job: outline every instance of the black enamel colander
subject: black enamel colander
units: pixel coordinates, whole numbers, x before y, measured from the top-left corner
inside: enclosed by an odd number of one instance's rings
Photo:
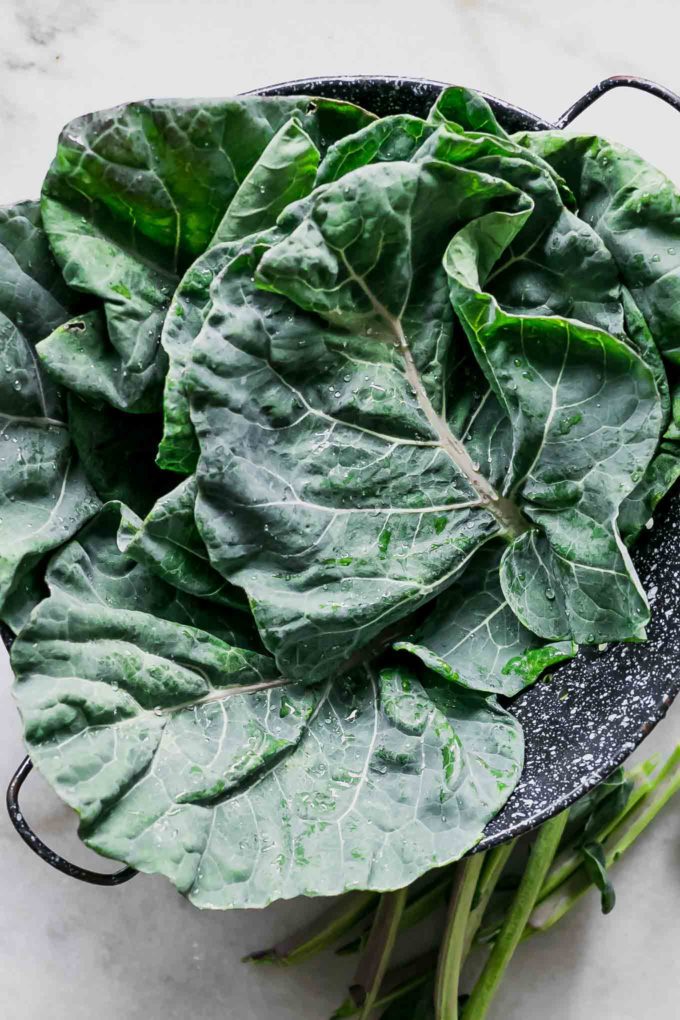
[[[554,670],[548,682],[539,682],[512,701],[509,707],[525,729],[526,763],[519,785],[500,814],[490,823],[476,850],[487,849],[535,827],[564,808],[609,775],[633,750],[665,714],[680,688],[680,492],[674,493],[658,508],[653,527],[639,542],[632,556],[653,611],[646,644],[615,644],[602,650],[582,649],[576,658]],[[326,77],[287,82],[254,91],[262,95],[303,94],[350,100],[382,116],[401,111],[424,117],[445,83],[421,79],[374,76]],[[642,90],[665,101],[680,112],[680,97],[661,86],[641,78],[614,76],[595,85],[553,123],[491,96],[485,96],[503,126],[509,131],[564,128],[607,91],[623,86]],[[33,765],[28,757],[23,760],[8,786],[7,805],[11,820],[22,839],[46,862],[75,879],[101,885],[118,885],[138,873],[127,867],[113,874],[97,873],[72,864],[47,847],[29,827],[19,805],[19,792]],[[5,628],[1,637],[9,650],[13,637]]]

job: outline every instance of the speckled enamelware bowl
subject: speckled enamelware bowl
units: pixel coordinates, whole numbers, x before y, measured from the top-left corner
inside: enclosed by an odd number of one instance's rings
[[[680,492],[674,493],[657,512],[653,529],[645,533],[632,556],[651,604],[652,616],[647,643],[612,645],[601,653],[588,649],[510,702],[510,710],[523,725],[526,741],[526,762],[521,781],[503,811],[488,827],[478,849],[486,849],[525,832],[560,811],[611,773],[633,750],[665,714],[680,688]],[[360,77],[328,77],[288,82],[253,91],[263,95],[307,94],[351,100],[382,116],[399,111],[424,116],[445,84],[421,79],[364,76]],[[616,76],[599,83],[552,123],[493,97],[486,96],[502,125],[509,131],[564,127],[605,92],[622,85],[649,92],[680,110],[680,98],[662,87],[644,79]],[[19,809],[18,792],[32,765],[26,758],[9,784],[8,807],[16,829],[29,846],[55,868],[81,880],[104,885],[118,884],[137,874],[129,867],[113,875],[104,875],[70,864],[43,844],[32,831]],[[8,647],[12,637],[2,628],[2,637]]]

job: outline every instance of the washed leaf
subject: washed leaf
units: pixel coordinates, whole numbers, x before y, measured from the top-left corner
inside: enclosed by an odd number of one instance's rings
[[[285,237],[251,260],[231,263],[213,284],[211,310],[193,348],[189,377],[193,419],[201,447],[196,518],[214,565],[225,577],[247,589],[260,631],[284,674],[308,680],[332,674],[386,629],[450,585],[479,546],[497,533],[518,541],[505,561],[509,569],[522,552],[548,540],[558,559],[549,560],[538,605],[529,614],[512,585],[534,572],[519,565],[504,592],[523,623],[542,637],[559,640],[628,639],[641,636],[648,610],[615,524],[620,502],[638,481],[654,451],[661,420],[660,400],[651,371],[626,341],[565,318],[504,313],[479,282],[518,235],[536,206],[531,196],[501,179],[507,144],[485,135],[473,140],[442,136],[432,151],[443,157],[365,166],[314,192],[278,220]],[[461,221],[468,223],[447,247],[446,266],[453,303],[495,397],[488,405],[499,441],[490,455],[496,477],[484,475],[479,448],[489,437],[483,415],[475,424],[477,436],[461,442],[444,417],[453,335],[441,262],[447,238]],[[536,164],[524,162],[525,177],[558,201],[554,186]],[[515,177],[519,158],[511,145],[507,160]],[[494,177],[473,168],[479,164],[493,166]],[[262,292],[275,291],[300,306]]]
[[[627,499],[623,503],[618,520],[618,525],[622,536],[629,546],[633,543],[646,526],[652,527],[654,510],[660,501],[675,484],[680,476],[680,450],[676,443],[664,442],[646,470],[643,477]]]
[[[329,148],[319,168],[316,184],[320,185],[336,181],[351,171],[372,163],[410,160],[418,151],[424,142],[436,128],[420,118],[405,114],[396,114],[378,120],[343,138]]]
[[[314,187],[320,151],[296,120],[290,119],[273,137],[238,189],[212,239],[210,248],[186,273],[173,297],[162,331],[161,340],[169,361],[164,390],[164,434],[159,450],[159,464],[169,470],[192,473],[198,460],[198,448],[191,423],[183,376],[192,342],[200,330],[209,302],[209,292],[214,272],[244,248],[239,243],[226,248],[223,242],[236,242],[251,236],[246,244],[267,243],[266,231],[274,226],[278,216],[290,202],[305,196]]]
[[[303,130],[329,143],[367,123],[371,116],[348,103],[297,97],[264,98],[254,96],[225,100],[151,100],[86,115],[69,123],[61,134],[57,154],[43,185],[42,212],[50,243],[69,285],[103,301],[105,324],[98,345],[80,353],[69,332],[63,330],[39,351],[47,364],[68,387],[87,398],[95,388],[100,398],[121,409],[147,413],[159,407],[167,359],[159,342],[163,318],[182,273],[206,249],[236,191],[276,132],[296,114]]]
[[[628,344],[607,333],[574,320],[508,314],[482,286],[501,249],[517,237],[529,212],[521,209],[516,212],[490,213],[465,227],[451,242],[444,261],[451,281],[452,300],[483,370],[512,423],[515,447],[505,491],[511,494],[521,491],[525,515],[539,527],[516,537],[504,556],[500,574],[504,594],[524,625],[541,637],[591,643],[598,634],[613,640],[642,638],[649,613],[646,600],[616,525],[620,505],[642,476],[654,452],[663,419],[661,402],[652,370]]]
[[[577,649],[573,642],[544,643],[521,624],[502,593],[499,576],[499,568],[504,550],[504,543],[494,542],[485,546],[474,556],[465,572],[439,598],[420,629],[410,640],[395,642],[394,649],[414,653],[430,668],[448,680],[476,690],[511,696],[533,683],[544,670],[574,655]]]
[[[306,196],[314,186],[319,163],[319,150],[298,121],[292,118],[275,134],[240,185],[212,239],[211,244],[237,240],[274,226],[279,215],[290,203]]]
[[[478,92],[459,86],[444,88],[429,111],[428,120],[435,125],[452,125],[467,132],[481,132],[498,136],[504,139],[509,137],[498,122],[496,117],[488,103]]]
[[[433,430],[403,370],[403,357],[392,342],[384,342],[385,326],[366,298],[356,301],[333,280],[318,282],[310,260],[323,253],[322,237],[315,237],[316,205],[338,202],[362,215],[361,202],[385,214],[373,217],[374,233],[365,242],[380,250],[382,230],[395,233],[384,251],[402,299],[412,280],[398,278],[409,266],[409,248],[401,248],[413,222],[430,215],[438,225],[439,244],[421,228],[413,232],[424,264],[415,277],[420,283],[402,317],[413,335],[410,370],[426,380],[431,415],[443,400],[444,367],[452,326],[445,278],[439,264],[446,237],[446,215],[452,223],[480,201],[475,180],[468,189],[452,187],[457,169],[443,165],[379,164],[361,169],[318,191],[306,218],[283,246],[273,246],[258,266],[259,280],[282,287],[288,267],[312,301],[342,303],[332,318],[358,327],[350,333],[334,322],[320,329],[318,317],[295,310],[284,298],[262,292],[252,285],[253,261],[230,263],[214,285],[212,311],[194,346],[191,372],[192,416],[203,452],[198,472],[197,520],[213,562],[224,576],[247,589],[266,644],[276,653],[284,674],[310,678],[339,671],[350,656],[390,623],[416,608],[459,571],[472,551],[499,527],[491,513],[479,509],[479,496]],[[359,202],[344,197],[348,180],[359,174]],[[508,190],[500,181],[491,185],[492,194]],[[426,480],[422,490],[412,484],[419,476]]]
[[[34,344],[68,316],[73,304],[49,250],[41,225],[39,209],[35,202],[0,208],[0,434],[0,617],[14,627],[24,620],[41,588],[35,565],[47,553],[68,539],[98,508],[98,501],[80,466],[66,428],[63,400],[39,366]]]
[[[594,228],[616,260],[621,277],[644,316],[658,347],[667,358],[676,363],[680,362],[680,194],[671,181],[630,149],[594,136],[567,136],[558,131],[524,133],[516,137],[519,143],[548,161],[570,186],[577,199],[579,216]]]
[[[144,521],[127,508],[123,508],[118,536],[118,545],[121,550],[177,589],[224,606],[247,611],[247,602],[243,591],[227,583],[210,563],[206,548],[197,529],[194,517],[194,507],[196,495],[196,481],[191,476],[157,502]]]
[[[207,604],[174,591],[118,551],[115,543],[120,507],[112,503],[53,560],[48,576],[51,594],[38,608],[11,651],[17,694],[31,758],[65,800],[80,813],[82,837],[90,847],[144,871],[165,873],[198,907],[261,906],[277,897],[332,894],[355,888],[386,889],[403,885],[430,868],[457,858],[480,838],[484,826],[508,798],[521,770],[522,744],[520,726],[491,699],[452,687],[426,689],[404,670],[344,678],[313,691],[269,680],[271,659],[226,643],[228,637],[206,629]]]
[[[44,577],[46,564],[43,558],[34,563],[31,567],[20,572],[4,599],[2,606],[2,621],[14,634],[18,634],[27,621],[33,608],[49,594]]]
[[[80,460],[89,480],[102,502],[120,500],[142,516],[174,483],[175,477],[156,468],[155,459],[161,432],[161,423],[157,415],[127,415],[105,404],[96,409],[73,394],[67,394],[68,428]]]
[[[278,236],[271,230],[254,234],[245,239],[215,245],[196,261],[183,278],[174,295],[162,331],[162,343],[169,360],[164,393],[164,428],[158,454],[158,463],[166,469],[186,474],[194,473],[199,455],[199,450],[190,416],[185,374],[193,343],[200,332],[211,305],[211,289],[213,278],[235,259],[255,256],[263,251]]]

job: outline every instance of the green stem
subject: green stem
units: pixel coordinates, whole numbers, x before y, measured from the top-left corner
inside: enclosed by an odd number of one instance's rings
[[[406,906],[400,926],[400,931],[407,930],[419,923],[431,914],[437,907],[445,902],[455,874],[449,869],[445,877],[426,889],[416,898]]]
[[[365,950],[359,962],[350,994],[354,1002],[361,1007],[360,1020],[368,1020],[373,1010],[394,945],[400,921],[407,898],[408,887],[396,891],[384,893],[381,897]]]
[[[484,861],[485,855],[481,853],[460,861],[457,867],[452,890],[447,921],[441,945],[435,983],[435,1020],[458,1020],[458,1002],[460,973],[465,951],[466,934],[472,902]]]
[[[463,1010],[463,1020],[481,1020],[485,1017],[505,971],[519,942],[557,849],[568,819],[568,811],[564,811],[540,827],[519,886],[499,933],[480,976]]]
[[[628,812],[604,842],[605,863],[608,868],[614,865],[654,819],[667,802],[680,790],[680,746],[668,759],[652,782],[652,790],[640,799],[633,810]],[[566,914],[592,885],[584,869],[580,869],[540,903],[528,918],[525,937],[549,929]]]
[[[599,831],[593,834],[593,841],[602,842],[613,831],[638,803],[653,787],[654,781],[650,776],[656,764],[650,761],[641,764],[627,774],[627,778],[632,780],[633,786],[624,810]],[[540,893],[538,902],[540,903],[582,866],[583,860],[578,844],[567,847],[557,855],[549,871]]]
[[[504,869],[516,845],[516,839],[501,845],[488,852],[485,860],[475,894],[466,929],[464,945],[464,959],[468,956],[473,942],[478,931],[492,895]]]
[[[244,958],[244,962],[272,963],[286,965],[298,963],[331,946],[368,913],[377,897],[375,893],[357,892],[340,897],[331,907],[308,925],[287,937],[269,949],[253,953]]]
[[[421,888],[414,891],[413,884],[409,887],[410,894],[400,922],[399,931],[403,932],[419,923],[431,914],[437,907],[446,902],[446,898],[451,886],[455,869],[448,867],[443,871],[444,877],[425,885]],[[370,922],[358,937],[340,946],[335,952],[339,955],[351,955],[362,950],[366,943],[370,929]]]
[[[374,1011],[383,1009],[421,985],[435,972],[438,953],[434,950],[430,950],[416,958],[387,972],[382,983],[374,1005]],[[349,997],[332,1016],[331,1020],[340,1020],[358,1014],[359,1008]]]

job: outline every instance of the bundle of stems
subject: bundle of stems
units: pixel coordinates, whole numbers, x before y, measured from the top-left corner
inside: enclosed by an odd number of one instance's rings
[[[352,1016],[364,1020],[478,1020],[486,1017],[519,942],[553,928],[591,888],[599,889],[604,914],[612,909],[615,899],[609,871],[680,788],[680,747],[661,765],[653,758],[625,772],[621,768],[569,808],[539,826],[527,841],[512,840],[489,851],[474,853],[453,865],[432,872],[406,888],[382,894],[356,892],[340,898],[312,924],[269,949],[246,958],[252,961],[292,965],[333,946],[341,954],[359,953],[358,962],[348,995],[331,1020]],[[405,932],[434,913],[448,901],[448,908],[438,946],[405,963],[389,966],[396,945]],[[487,953],[480,974],[467,995],[461,989],[461,968],[473,951]]]

